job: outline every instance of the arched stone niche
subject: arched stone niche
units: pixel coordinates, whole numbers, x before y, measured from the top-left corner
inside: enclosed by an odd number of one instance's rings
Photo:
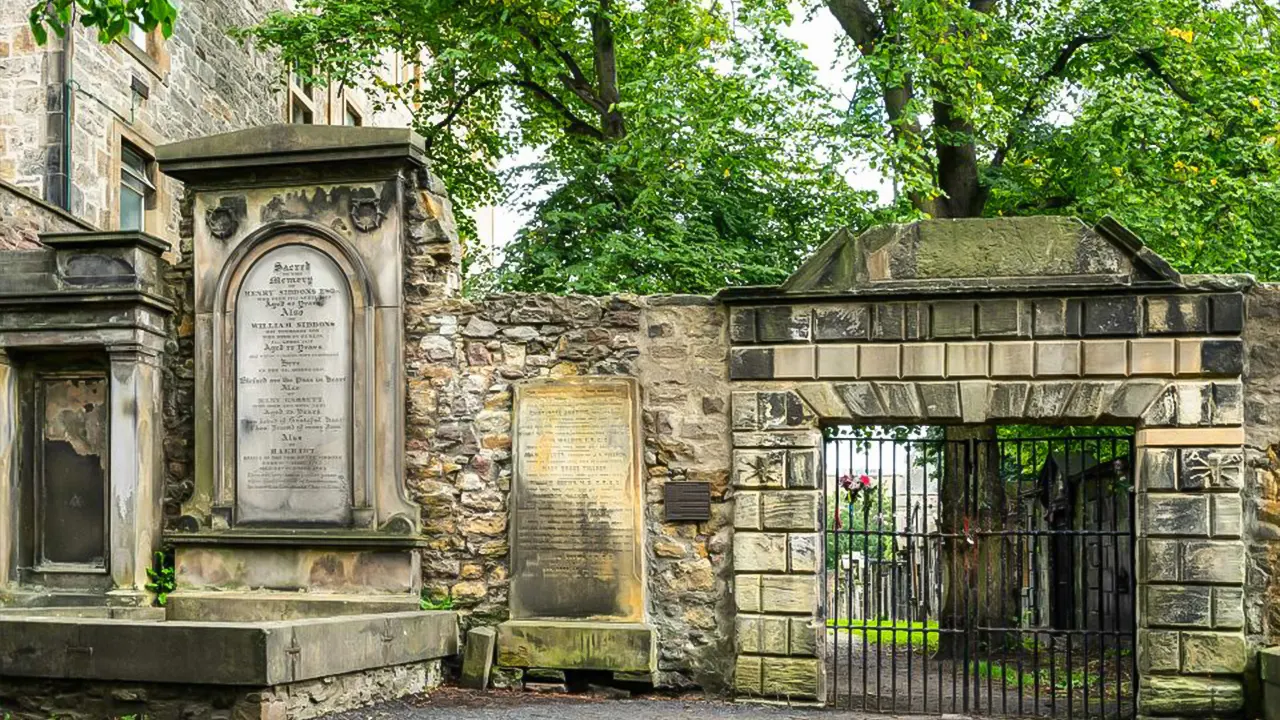
[[[215,407],[216,504],[232,506],[235,525],[367,527],[374,518],[369,422],[372,413],[370,292],[363,266],[339,241],[306,229],[285,229],[246,246],[242,255],[228,264],[220,287],[213,362],[221,401]]]

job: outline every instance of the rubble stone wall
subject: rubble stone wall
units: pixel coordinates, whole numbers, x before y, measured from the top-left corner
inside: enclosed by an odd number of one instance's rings
[[[543,295],[502,295],[474,301],[428,302],[413,312],[406,338],[408,397],[406,448],[407,478],[412,494],[423,506],[425,531],[430,543],[423,556],[426,592],[448,598],[476,624],[491,624],[507,618],[508,554],[508,492],[511,481],[512,384],[525,379],[585,375],[631,376],[640,381],[642,392],[650,618],[658,632],[660,685],[699,686],[714,691],[725,687],[732,677],[731,569],[732,497],[728,489],[729,449],[726,321],[722,310],[706,297],[555,297]],[[712,518],[703,524],[663,522],[663,485],[683,481],[708,482],[712,489]]]

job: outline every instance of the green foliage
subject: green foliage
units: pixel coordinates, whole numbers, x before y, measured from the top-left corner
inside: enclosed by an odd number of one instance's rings
[[[848,126],[876,139],[870,161],[888,173],[914,207],[900,206],[900,217],[929,213],[941,216],[1063,214],[1094,220],[1113,213],[1183,272],[1252,272],[1265,279],[1280,279],[1280,158],[1276,157],[1280,127],[1280,20],[1274,5],[1257,0],[1213,4],[1198,0],[1033,0],[1015,3],[992,0],[907,0],[890,4],[827,0],[848,33],[849,69],[858,87]]]
[[[509,197],[522,202],[532,218],[500,260],[474,255],[469,259],[470,289],[549,290],[563,292],[711,292],[725,285],[778,282],[835,227],[867,221],[865,197],[848,187],[841,166],[849,147],[840,112],[817,82],[798,45],[778,34],[790,17],[783,0],[748,0],[730,5],[686,0],[302,0],[296,13],[276,13],[248,33],[301,71],[337,83],[373,83],[380,102],[415,106],[417,127],[458,208],[476,208]],[[413,63],[418,77],[393,84],[379,79],[375,71],[392,50]],[[496,170],[522,148],[537,148],[542,159],[532,167]]]
[[[176,8],[170,0],[40,0],[31,7],[29,15],[29,24],[34,37],[39,44],[46,44],[50,30],[60,37],[77,21],[83,26],[95,28],[100,42],[106,43],[128,33],[130,23],[149,31],[159,27],[165,38],[170,37],[177,14]]]
[[[155,594],[155,604],[162,607],[166,605],[168,596],[176,589],[176,582],[174,556],[172,550],[154,552],[153,567],[146,570],[149,582],[144,587]]]
[[[932,656],[937,650],[939,641],[938,620],[917,621],[897,620],[882,618],[877,621],[849,619],[829,619],[826,624],[829,627],[848,632],[850,637],[856,639],[866,638],[868,644],[883,644],[905,649],[909,648],[916,652],[923,651]]]
[[[420,610],[450,610],[454,608],[453,598],[447,595],[439,596],[430,596],[424,588],[420,600]]]
[[[826,561],[828,569],[833,572],[841,558],[849,557],[851,553],[862,553],[868,561],[892,559],[895,551],[891,534],[894,530],[894,516],[890,496],[881,488],[873,488],[859,493],[848,503],[849,494],[843,490],[838,493],[839,501],[828,498],[825,539],[826,545]],[[861,572],[869,572],[865,562]],[[842,532],[832,532],[838,528]]]

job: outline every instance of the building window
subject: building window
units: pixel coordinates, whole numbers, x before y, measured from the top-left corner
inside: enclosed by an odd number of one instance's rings
[[[119,194],[119,230],[145,231],[145,218],[147,209],[153,202],[155,187],[150,178],[151,160],[138,150],[127,144],[121,144],[121,170]]]
[[[363,126],[363,117],[349,101],[344,104],[345,109],[344,113],[343,124],[349,126]]]
[[[291,123],[298,124],[313,124],[315,120],[316,107],[315,102],[315,87],[313,82],[305,78],[295,70],[291,70],[289,74],[289,95],[288,118]]]
[[[128,40],[134,44],[137,48],[146,52],[148,51],[148,43],[149,33],[142,27],[135,23],[130,23],[128,30]]]

